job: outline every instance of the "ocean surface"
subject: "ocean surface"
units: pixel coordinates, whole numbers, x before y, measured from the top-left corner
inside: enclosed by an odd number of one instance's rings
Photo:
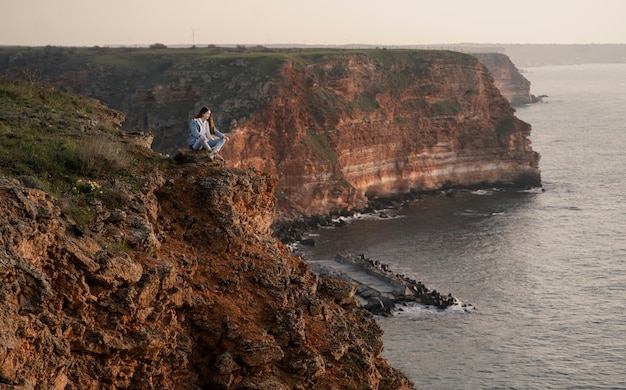
[[[423,390],[450,389],[626,389],[626,64],[539,67],[524,69],[534,95],[547,94],[546,102],[518,108],[515,116],[531,124],[533,149],[542,155],[540,163],[544,191],[505,191],[498,189],[459,193],[456,197],[430,196],[392,213],[396,218],[355,218],[345,227],[315,231],[316,246],[304,255],[310,259],[331,259],[337,253],[361,254],[388,264],[397,273],[402,273],[477,308],[469,313],[458,309],[439,311],[419,306],[409,307],[392,317],[376,318],[384,331],[384,357]]]

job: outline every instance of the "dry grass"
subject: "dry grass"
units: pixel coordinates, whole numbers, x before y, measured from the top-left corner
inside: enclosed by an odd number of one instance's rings
[[[92,140],[85,144],[80,146],[78,153],[80,164],[81,173],[88,176],[97,177],[106,176],[110,173],[118,172],[127,170],[131,165],[132,159],[125,150],[120,147],[119,143],[114,142],[105,138],[101,138]]]

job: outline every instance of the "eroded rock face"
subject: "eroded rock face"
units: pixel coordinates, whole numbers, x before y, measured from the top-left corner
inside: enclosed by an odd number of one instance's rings
[[[495,86],[489,71],[472,56],[441,52],[427,54],[415,53],[374,56],[351,54],[330,56],[305,67],[290,63],[283,70],[284,80],[271,102],[233,132],[232,141],[223,153],[234,166],[251,166],[278,176],[278,189],[286,200],[285,204],[306,214],[322,214],[328,211],[361,208],[369,197],[430,190],[453,186],[466,187],[492,185],[518,186],[539,185],[538,155],[532,149],[528,138],[531,127],[514,116],[514,111]]]
[[[253,170],[239,170],[190,164],[147,176],[138,191],[117,183],[121,201],[112,209],[105,203],[92,202],[93,222],[87,226],[77,224],[64,210],[62,203],[44,192],[23,187],[17,180],[0,179],[0,385],[13,389],[249,389],[253,388],[294,389],[370,388],[375,389],[413,389],[412,383],[382,360],[382,332],[370,314],[360,307],[354,297],[354,287],[340,281],[321,281],[302,260],[294,256],[270,235],[276,179]]]

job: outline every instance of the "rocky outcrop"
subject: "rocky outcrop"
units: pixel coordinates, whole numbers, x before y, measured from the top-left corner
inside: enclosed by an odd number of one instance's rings
[[[354,286],[340,280],[322,279],[271,235],[277,178],[253,169],[228,168],[200,152],[169,158],[142,146],[151,138],[144,135],[123,136],[116,125],[118,114],[93,101],[27,82],[0,79],[1,131],[0,176],[0,388],[13,390],[158,389],[413,389],[412,382],[382,359],[382,332],[370,313],[359,305]],[[107,169],[91,169],[103,160]]]
[[[0,387],[10,389],[254,389],[356,388],[389,389],[412,389],[411,382],[388,365],[382,357],[382,332],[370,314],[359,306],[354,296],[355,288],[342,281],[319,279],[303,261],[293,256],[270,236],[275,179],[255,171],[227,169],[207,163],[181,167],[148,176],[137,193],[120,184],[116,191],[126,194],[125,201],[112,210],[95,200],[90,212],[95,213],[94,224],[82,227],[63,212],[59,200],[41,190],[26,188],[16,180],[0,177]]]

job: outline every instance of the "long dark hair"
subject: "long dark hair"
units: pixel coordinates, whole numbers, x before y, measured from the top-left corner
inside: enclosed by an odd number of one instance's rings
[[[197,114],[196,114],[194,118],[201,118],[208,110],[209,112],[209,108],[205,107],[202,107]]]
[[[214,136],[216,128],[215,126],[213,117],[213,113],[211,111],[209,118],[208,117],[209,129],[210,133]],[[194,118],[201,118],[209,109],[206,107],[202,107],[199,111]]]

